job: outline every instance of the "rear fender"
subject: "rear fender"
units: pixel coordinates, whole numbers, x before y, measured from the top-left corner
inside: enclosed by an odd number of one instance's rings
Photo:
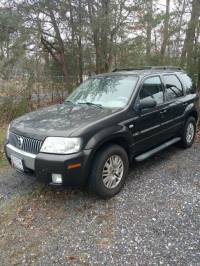
[[[184,115],[185,117],[186,118],[191,115],[194,115],[197,120],[198,120],[198,114],[196,106],[194,103],[191,103],[186,107]]]

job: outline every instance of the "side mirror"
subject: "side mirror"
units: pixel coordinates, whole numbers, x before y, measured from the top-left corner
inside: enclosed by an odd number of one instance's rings
[[[141,100],[140,101],[139,105],[140,109],[145,109],[152,108],[156,107],[157,103],[153,98],[149,97],[145,98]]]

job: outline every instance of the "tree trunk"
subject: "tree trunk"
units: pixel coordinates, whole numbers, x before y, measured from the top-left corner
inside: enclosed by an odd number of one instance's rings
[[[102,15],[103,21],[101,27],[101,48],[102,62],[101,71],[103,72],[107,72],[109,68],[108,55],[108,36],[109,20],[108,15],[109,17],[109,4],[110,0],[102,0]]]
[[[82,48],[82,38],[83,37],[79,36],[78,45],[79,61],[79,80],[81,84],[83,81],[83,63]]]
[[[196,40],[196,47],[197,63],[197,85],[198,93],[200,96],[200,44],[198,40],[199,40],[200,36],[200,22],[199,20],[198,26]]]
[[[198,63],[198,73],[197,76],[198,74],[197,86],[198,94],[200,94],[200,58],[199,56]]]
[[[78,5],[79,5],[78,8],[79,8],[78,11],[78,18],[80,27],[78,39],[78,55],[79,59],[78,57],[79,65],[79,82],[82,83],[83,81],[83,59],[82,38],[82,11],[81,0],[79,0]]]
[[[96,60],[96,74],[100,73],[101,65],[101,54],[100,50],[99,35],[99,28],[96,24],[95,17],[95,13],[94,9],[92,5],[92,1],[88,0],[87,2],[88,10],[89,19],[91,26],[93,40],[94,44]]]
[[[99,41],[99,36],[98,31],[94,31],[93,36],[95,49],[96,59],[96,74],[102,73],[101,72],[101,55]]]
[[[71,1],[72,0],[68,0],[69,6],[70,20],[71,31],[72,37],[72,43],[76,42],[75,41],[75,31],[74,26],[73,11]]]
[[[186,36],[184,42],[181,58],[181,65],[183,66],[185,61],[187,63],[187,67],[190,72],[192,72],[194,56],[194,48],[195,32],[198,25],[198,22],[200,14],[200,7],[199,0],[193,0],[192,5],[192,9],[191,16],[186,33]]]
[[[64,82],[67,88],[69,85],[69,77],[67,67],[67,62],[66,57],[64,44],[60,33],[59,28],[56,21],[53,10],[52,9],[49,5],[48,8],[50,14],[51,22],[55,31],[57,41],[58,41],[59,48],[58,53],[58,62],[60,63],[62,72],[64,77]]]
[[[192,10],[191,19],[189,24],[187,37],[186,46],[187,58],[186,63],[187,61],[187,67],[189,71],[189,72],[193,72],[194,60],[195,57],[194,52],[195,47],[194,43],[195,37],[195,32],[198,25],[198,21],[200,14],[200,5],[199,0],[193,0],[192,6]]]
[[[170,9],[170,0],[166,0],[166,11],[164,23],[163,40],[161,48],[161,61],[163,64],[164,60],[165,54],[168,41],[169,37],[169,25]]]
[[[179,57],[180,53],[179,54],[179,50],[181,42],[181,32],[183,20],[183,16],[185,11],[186,5],[186,0],[183,0],[183,2],[180,16],[179,20],[178,33],[176,41],[176,56]]]
[[[147,28],[146,45],[146,60],[147,64],[150,64],[151,50],[151,41],[152,29],[152,25],[153,15],[152,17],[153,11],[153,0],[149,0],[148,2],[147,0],[147,8],[148,12],[147,17]]]

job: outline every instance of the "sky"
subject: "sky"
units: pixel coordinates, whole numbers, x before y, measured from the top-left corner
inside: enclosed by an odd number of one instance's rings
[[[161,10],[165,10],[166,6],[166,0],[159,0],[158,3],[159,7]],[[174,0],[171,0],[170,3],[170,9],[173,9],[174,5]]]

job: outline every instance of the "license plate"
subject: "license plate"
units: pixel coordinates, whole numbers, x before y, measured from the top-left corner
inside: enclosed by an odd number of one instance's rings
[[[11,156],[11,162],[13,166],[17,169],[21,171],[24,171],[24,168],[22,160],[12,155]]]

